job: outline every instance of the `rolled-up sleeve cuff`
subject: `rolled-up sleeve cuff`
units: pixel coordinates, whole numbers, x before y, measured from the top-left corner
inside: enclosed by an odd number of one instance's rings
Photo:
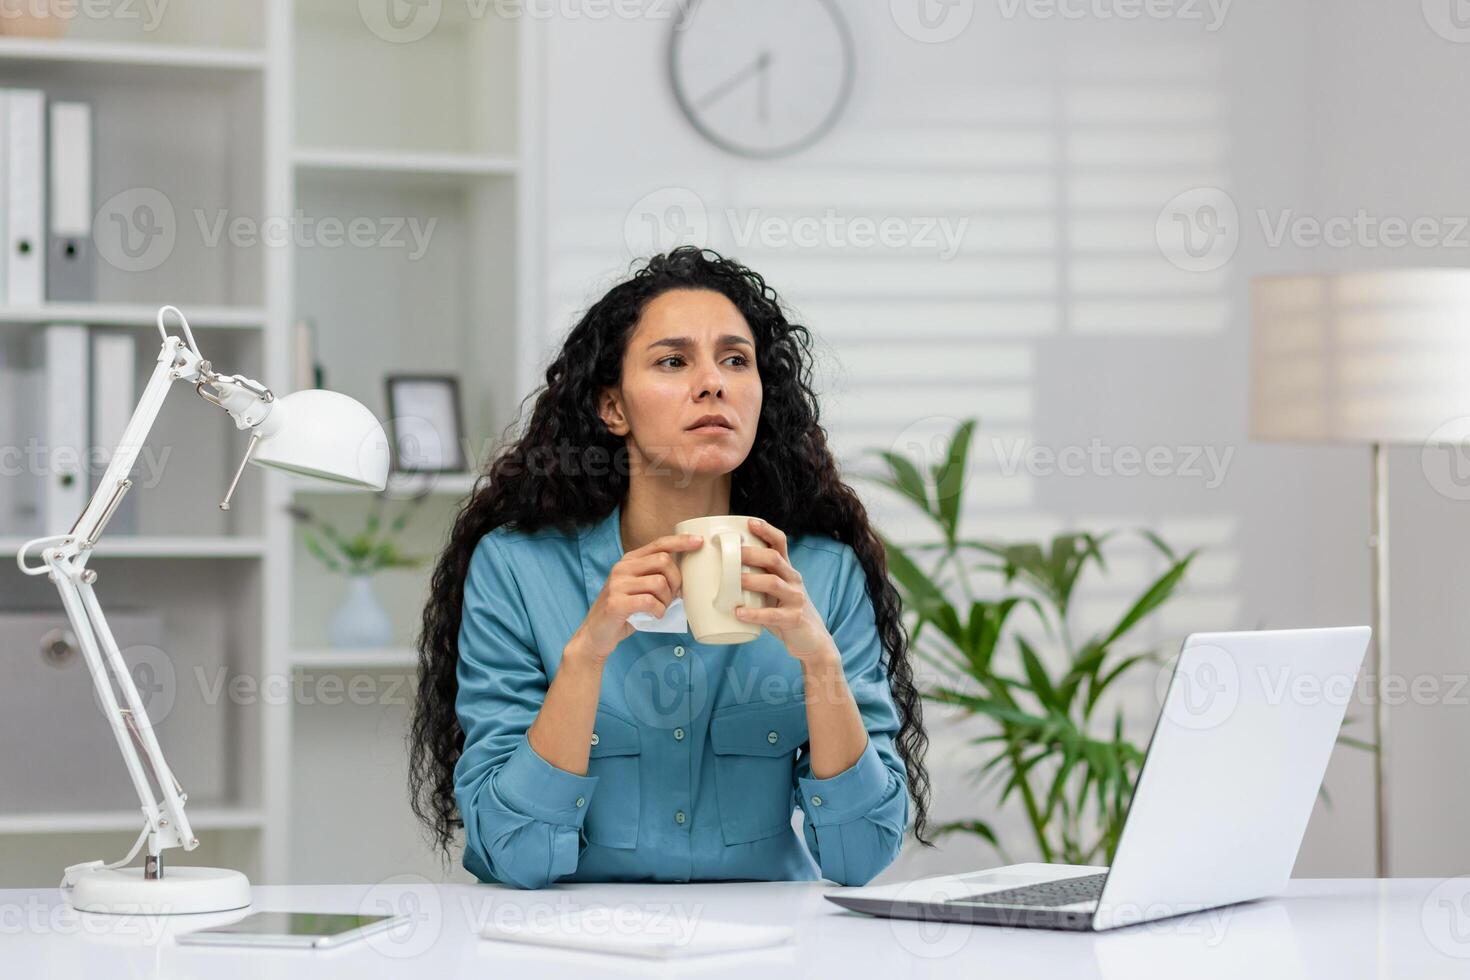
[[[818,826],[843,823],[867,815],[880,803],[884,796],[890,774],[870,738],[858,760],[845,771],[824,779],[802,778],[798,779],[805,810],[813,825]]]
[[[600,777],[578,775],[556,767],[538,755],[524,735],[496,776],[496,788],[506,804],[523,814],[537,820],[581,828],[595,789]]]

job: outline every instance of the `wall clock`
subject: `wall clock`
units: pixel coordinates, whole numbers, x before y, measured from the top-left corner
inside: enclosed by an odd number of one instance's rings
[[[672,88],[681,111],[700,134],[727,152],[753,158],[772,158],[790,155],[815,143],[835,125],[849,99],[855,69],[851,31],[833,0],[687,0],[676,20],[669,44],[669,71]]]

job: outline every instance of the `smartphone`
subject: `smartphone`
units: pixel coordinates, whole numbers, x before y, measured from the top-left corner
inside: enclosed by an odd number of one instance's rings
[[[181,944],[281,947],[314,948],[332,948],[390,928],[407,919],[403,916],[267,911],[254,913],[228,925],[179,934],[176,941]]]

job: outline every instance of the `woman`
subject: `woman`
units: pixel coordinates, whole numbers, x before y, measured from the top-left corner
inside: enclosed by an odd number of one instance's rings
[[[898,854],[913,797],[915,837],[926,845],[928,778],[922,756],[927,745],[896,592],[887,579],[884,553],[858,498],[839,478],[810,387],[810,333],[786,319],[777,297],[758,274],[710,251],[686,246],[654,258],[587,310],[548,369],[523,436],[498,455],[457,519],[435,570],[420,639],[420,683],[410,737],[410,787],[414,808],[447,858],[455,827],[465,828],[464,866],[481,880],[535,889],[559,880],[829,879],[849,886],[868,882]],[[704,646],[685,634],[634,631],[627,618],[637,611],[660,617],[680,591],[678,556],[700,544],[671,532],[682,519],[734,513],[762,518],[751,529],[764,546],[743,548],[744,588],[765,594],[765,607],[737,613],[764,628],[754,642]],[[804,849],[791,824],[796,806],[804,810]]]

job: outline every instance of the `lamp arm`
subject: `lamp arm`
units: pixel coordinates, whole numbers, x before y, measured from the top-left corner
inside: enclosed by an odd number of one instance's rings
[[[168,766],[136,686],[99,604],[88,573],[77,577],[61,574],[52,576],[94,682],[94,686],[140,802],[148,835],[149,877],[161,877],[160,851],[174,846],[192,850],[199,845],[184,808],[187,796]],[[113,690],[114,684],[121,695],[121,704]],[[154,786],[162,798],[154,800]]]
[[[197,374],[199,362],[196,354],[191,360],[191,352],[181,346],[177,338],[170,337],[163,344],[153,373],[136,408],[113,452],[95,493],[71,530],[70,535],[87,544],[94,544],[131,483],[129,476],[143,447],[174,381]]]

